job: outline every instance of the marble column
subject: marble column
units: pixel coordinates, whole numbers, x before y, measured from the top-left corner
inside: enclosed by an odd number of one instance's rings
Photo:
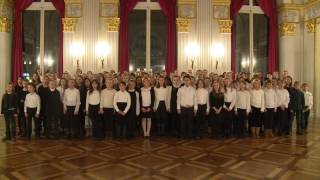
[[[320,49],[319,51],[320,45],[320,17],[317,17],[315,25],[316,25],[315,34],[315,52],[314,71],[314,112],[316,117],[320,117],[320,109],[319,111],[320,105]]]
[[[8,0],[0,0],[0,63],[1,61],[0,70],[0,78],[1,76],[0,85],[0,91],[1,97],[2,99],[2,94],[4,94],[6,85],[11,81],[11,49],[12,43],[11,45],[12,39],[11,27],[12,25],[12,1]]]

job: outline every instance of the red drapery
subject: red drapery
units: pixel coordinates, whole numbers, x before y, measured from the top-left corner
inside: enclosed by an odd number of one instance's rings
[[[261,8],[269,19],[269,26],[268,49],[268,71],[272,73],[273,72],[278,70],[278,60],[277,47],[278,43],[277,24],[277,15],[276,2],[273,0],[261,0],[259,1],[258,1]]]
[[[235,23],[236,21],[236,17],[243,4],[244,0],[233,0],[231,1],[230,10],[230,18],[233,22],[231,36],[231,70],[234,74],[236,71],[236,27]]]
[[[22,12],[32,4],[33,0],[19,0],[15,2],[14,21],[14,27],[13,31],[14,31],[13,35],[12,62],[12,78],[13,82],[16,82],[18,77],[22,76],[23,70],[23,55],[22,53],[23,49],[22,45],[23,41],[22,30]]]
[[[167,18],[167,30],[166,49],[167,53],[166,56],[166,61],[165,66],[167,73],[170,73],[176,70],[177,66],[176,55],[176,4],[177,0],[159,0],[159,3],[162,10]]]
[[[138,2],[140,0],[120,0],[120,20],[119,39],[119,59],[118,66],[119,72],[127,71],[129,67],[129,62],[128,35],[128,16]]]
[[[59,41],[58,58],[58,73],[60,76],[63,72],[63,26],[62,19],[64,18],[65,14],[65,4],[64,0],[51,0],[52,3],[58,12],[60,16],[60,28]]]

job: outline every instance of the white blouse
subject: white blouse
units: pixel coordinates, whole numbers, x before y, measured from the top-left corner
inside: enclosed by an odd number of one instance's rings
[[[260,108],[262,113],[265,109],[264,96],[264,91],[261,89],[257,90],[253,89],[250,92],[250,98],[251,106],[258,108]]]
[[[89,105],[99,105],[100,103],[100,92],[96,90],[94,90],[91,94],[89,90],[87,93],[86,100],[86,111],[90,110],[89,109]]]
[[[114,96],[114,102],[113,100],[114,110],[115,108],[116,112],[119,112],[120,110],[118,107],[117,103],[127,103],[126,106],[125,110],[123,111],[125,114],[129,111],[131,104],[131,99],[130,94],[126,91],[120,91],[116,92]]]
[[[249,113],[251,109],[250,102],[250,93],[247,91],[246,90],[242,91],[238,90],[236,94],[236,98],[235,111],[239,110],[237,109],[242,109],[246,110],[247,113]]]
[[[265,108],[272,108],[276,109],[277,108],[276,97],[276,91],[273,89],[265,89],[264,92]]]

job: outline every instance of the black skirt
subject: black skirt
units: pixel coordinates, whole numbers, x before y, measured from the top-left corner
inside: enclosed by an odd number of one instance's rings
[[[274,112],[274,108],[267,108],[265,113],[264,114],[264,128],[267,129],[271,129],[273,128]]]
[[[144,109],[149,108],[152,110],[149,112],[143,112],[141,109],[141,118],[152,118],[153,116],[153,111],[152,107],[143,107],[141,108],[146,108]]]

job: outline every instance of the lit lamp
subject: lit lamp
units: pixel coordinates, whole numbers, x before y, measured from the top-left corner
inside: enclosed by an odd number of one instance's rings
[[[74,60],[75,59],[77,63],[77,69],[79,69],[80,65],[79,66],[80,59],[82,56],[84,52],[84,45],[83,47],[82,43],[78,42],[76,42],[72,44],[70,48],[70,52]]]
[[[104,62],[106,58],[107,60],[107,58],[110,53],[110,47],[107,43],[103,42],[98,42],[96,46],[96,54],[99,60],[101,61],[102,69],[104,69]]]
[[[218,67],[220,61],[221,62],[223,59],[225,55],[225,49],[223,45],[219,43],[215,44],[212,47],[212,56],[215,61],[215,68],[217,71]]]
[[[194,69],[194,63],[197,59],[199,56],[200,49],[197,43],[193,42],[194,43],[189,43],[186,47],[185,52],[188,59],[189,60],[191,61],[191,67],[193,71]]]

